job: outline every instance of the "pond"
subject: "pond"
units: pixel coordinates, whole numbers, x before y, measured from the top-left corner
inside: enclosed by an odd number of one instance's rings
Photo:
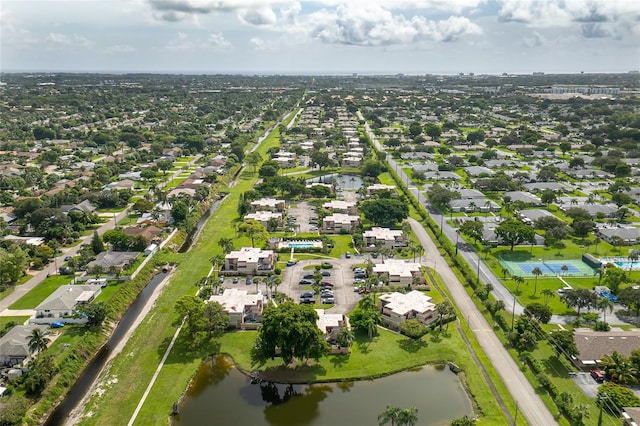
[[[336,186],[343,190],[357,190],[361,187],[363,183],[363,179],[359,176],[355,175],[340,175],[334,173],[306,180],[307,183],[313,183],[317,182],[322,183],[332,183],[335,179]]]
[[[229,425],[311,426],[316,425],[378,425],[377,416],[389,405],[407,408],[414,406],[418,408],[418,425],[447,425],[454,418],[472,414],[471,403],[456,375],[447,369],[438,369],[434,367],[424,367],[374,380],[365,381],[303,385],[288,385],[269,383],[251,384],[250,379],[237,370],[229,358],[218,356],[204,362],[194,379],[174,419],[175,425],[191,425],[208,424]]]

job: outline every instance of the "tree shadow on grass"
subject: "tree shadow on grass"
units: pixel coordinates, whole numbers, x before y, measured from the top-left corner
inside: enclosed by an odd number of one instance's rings
[[[193,339],[185,333],[180,333],[170,353],[165,362],[167,364],[187,364],[192,362],[197,359],[203,360],[211,356],[219,353],[220,348],[220,344],[212,339],[205,337]],[[162,359],[170,343],[172,336],[167,336],[157,348],[158,356]]]
[[[566,368],[558,358],[554,357],[549,357],[542,362],[545,372],[546,373],[553,376],[553,377],[566,378],[568,373]]]
[[[340,368],[344,366],[349,360],[351,355],[347,354],[337,354],[335,355],[331,355],[330,357],[330,361],[334,368]]]
[[[427,347],[428,343],[421,339],[406,338],[398,342],[400,347],[403,351],[411,353],[415,353],[422,349]]]

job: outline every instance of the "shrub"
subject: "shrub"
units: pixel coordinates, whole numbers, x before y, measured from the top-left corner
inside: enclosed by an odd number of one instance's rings
[[[415,319],[409,319],[402,324],[401,329],[402,334],[412,338],[417,339],[425,335],[428,331],[428,327],[421,323]]]
[[[640,406],[640,398],[637,397],[632,390],[624,386],[611,382],[606,382],[599,387],[597,393],[597,405],[604,408],[607,411],[617,416],[621,414],[622,407],[636,407]]]
[[[597,331],[603,331],[605,332],[610,331],[610,326],[607,322],[601,321],[597,321],[594,326],[594,330]]]

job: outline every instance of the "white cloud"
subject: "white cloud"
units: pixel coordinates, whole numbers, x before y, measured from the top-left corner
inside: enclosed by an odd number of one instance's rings
[[[389,10],[429,10],[443,12],[461,13],[465,10],[473,9],[487,2],[487,0],[308,0],[308,3],[314,3],[329,7],[335,7],[347,5],[361,9],[373,7],[383,7]]]
[[[212,47],[217,48],[227,48],[231,47],[231,43],[227,41],[224,37],[222,33],[217,33],[215,34],[210,34],[208,38],[207,39],[208,44]]]
[[[452,16],[445,20],[436,21],[428,20],[423,16],[416,15],[410,18],[406,18],[400,14],[394,14],[389,10],[382,7],[370,7],[365,10],[349,6],[339,6],[334,10],[323,9],[307,16],[301,24],[304,28],[308,28],[311,37],[326,43],[368,46],[407,44],[422,41],[452,41],[465,34],[482,34],[482,29],[465,17]]]
[[[108,53],[127,53],[136,52],[137,50],[136,48],[130,45],[113,45],[106,49]]]
[[[194,14],[208,14],[216,12],[230,12],[239,10],[268,9],[272,7],[288,7],[295,2],[292,0],[148,0],[154,12],[154,17],[158,19],[173,22],[179,21],[185,19]]]
[[[224,37],[222,33],[212,33],[204,38],[200,37],[194,38],[183,32],[178,32],[176,37],[164,45],[165,50],[174,51],[201,51],[209,48],[222,49],[230,47],[231,45]]]
[[[240,9],[238,12],[238,18],[245,24],[259,26],[267,26],[274,25],[277,19],[276,15],[272,9],[268,8],[259,8],[255,9]]]
[[[52,33],[47,34],[46,40],[55,44],[60,45],[76,47],[88,47],[93,43],[85,37],[76,35],[70,36],[60,33]]]

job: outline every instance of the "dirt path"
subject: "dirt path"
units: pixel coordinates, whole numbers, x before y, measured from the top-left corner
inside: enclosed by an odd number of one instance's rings
[[[435,270],[439,274],[460,311],[467,320],[469,326],[492,364],[501,377],[505,385],[516,402],[520,411],[531,425],[552,425],[557,423],[549,411],[519,368],[516,363],[503,346],[491,327],[483,316],[454,273],[441,255],[433,242],[422,225],[416,220],[409,218],[408,220],[414,233],[424,248],[428,259],[435,261]]]
[[[84,411],[85,405],[90,397],[101,389],[104,381],[107,377],[113,360],[121,352],[131,336],[136,330],[153,307],[156,301],[174,274],[175,269],[165,276],[164,280],[159,284],[151,295],[125,335],[121,339],[117,346],[112,349],[104,365],[94,381],[85,393],[83,398],[71,412],[65,423],[66,426],[72,426],[78,424],[82,417]]]

